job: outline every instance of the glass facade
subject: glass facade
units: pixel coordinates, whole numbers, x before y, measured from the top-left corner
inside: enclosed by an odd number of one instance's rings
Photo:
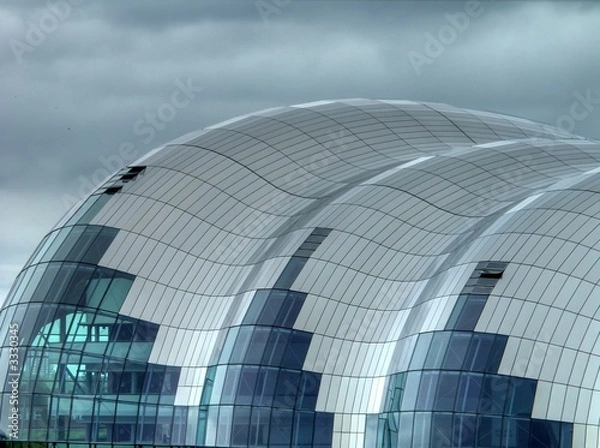
[[[354,99],[306,104],[255,113],[179,139],[115,174],[45,236],[14,282],[0,312],[0,440],[60,448],[109,447],[444,448],[597,448],[600,444],[600,366],[597,274],[600,205],[600,144],[527,120],[435,104]]]

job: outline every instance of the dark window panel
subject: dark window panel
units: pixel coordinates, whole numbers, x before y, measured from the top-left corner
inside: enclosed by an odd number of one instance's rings
[[[448,345],[450,338],[451,333],[447,332],[434,332],[433,336],[424,366],[424,369],[440,369],[442,365],[445,356],[448,350]]]
[[[292,328],[299,314],[307,295],[304,293],[289,291],[287,295],[286,302],[279,312],[275,321],[275,325],[288,328]]]
[[[96,195],[91,197],[87,200],[89,200],[95,197],[96,199],[94,203],[87,210],[77,221],[73,220],[75,216],[72,218],[73,222],[76,222],[80,224],[89,223],[93,219],[109,200],[111,196],[105,195]]]
[[[314,412],[294,412],[294,425],[292,433],[292,447],[305,448],[312,447],[313,434],[314,428]]]
[[[333,428],[333,413],[317,412],[315,413],[314,436],[313,442],[315,448],[327,448],[331,447],[332,442]]]
[[[473,413],[477,412],[480,400],[481,389],[483,380],[483,374],[463,372],[460,377],[456,400],[456,412],[469,412]]]
[[[460,376],[460,372],[442,372],[441,371],[438,386],[434,405],[434,409],[438,411],[451,411],[455,409],[455,404],[459,381]]]
[[[471,339],[471,333],[465,332],[452,332],[444,361],[442,367],[443,369],[452,370],[458,370],[462,367]]]
[[[494,343],[495,335],[491,334],[478,333],[474,333],[471,340],[471,343],[468,350],[463,367],[463,370],[479,372],[485,372],[488,364],[488,359]]]
[[[231,366],[227,366],[227,373],[226,373],[220,400],[220,403],[225,404],[234,404],[240,375],[241,371],[241,366],[233,366],[229,365]]]
[[[268,341],[271,330],[271,328],[267,327],[248,327],[254,329],[249,343],[244,362],[247,364],[260,364],[261,360],[264,355],[266,345]]]
[[[250,326],[241,326],[231,355],[230,362],[233,364],[238,364],[242,363],[245,357],[247,349],[251,339],[254,327]]]
[[[509,377],[497,375],[485,375],[482,387],[482,391],[480,401],[479,412],[483,414],[503,414],[509,383]]]
[[[529,379],[512,377],[509,384],[508,392],[505,410],[504,414],[511,416],[525,416],[530,417],[532,411],[537,382]]]
[[[314,411],[315,410],[318,394],[320,383],[320,375],[316,373],[303,371],[301,377],[296,406],[297,409],[308,410]]]
[[[497,373],[504,353],[508,337],[504,335],[496,335],[492,346],[490,352],[487,362],[486,371],[493,373]]]
[[[252,299],[251,303],[242,323],[245,324],[254,324],[258,321],[258,317],[259,317],[267,300],[270,290],[257,290]]]
[[[86,226],[83,232],[78,239],[69,252],[66,256],[66,260],[73,261],[80,261],[93,243],[96,238],[100,232],[101,227],[97,226]]]
[[[251,408],[244,406],[237,406],[234,408],[233,419],[233,424],[231,430],[231,446],[247,446],[248,444],[250,422]]]
[[[293,424],[293,411],[281,409],[273,409],[271,415],[269,447],[289,447],[291,443],[292,430]]]
[[[61,300],[62,303],[66,303],[76,305],[81,302],[85,303],[85,297],[84,293],[90,281],[95,270],[94,266],[80,264],[77,267],[67,287]]]
[[[280,366],[288,344],[288,341],[291,335],[291,331],[283,329],[273,328],[271,331],[265,350],[262,362],[262,364],[276,366]]]
[[[477,418],[475,415],[455,414],[452,433],[453,437],[453,441],[450,446],[458,448],[475,448],[477,427]]]
[[[82,262],[94,264],[98,264],[110,245],[114,240],[118,233],[118,229],[107,227],[102,227],[100,232],[85,254],[81,259]]]
[[[253,400],[254,393],[258,376],[259,368],[258,366],[243,366],[241,371],[237,394],[235,402],[238,405],[251,405]]]
[[[456,329],[456,325],[464,307],[466,303],[468,295],[464,294],[460,294],[450,316],[448,321],[446,325],[446,330],[451,330]]]
[[[252,410],[251,420],[249,430],[249,446],[253,447],[258,446],[262,447],[267,446],[268,442],[271,416],[270,418],[270,408],[257,407],[253,407]]]
[[[77,242],[79,238],[83,233],[86,227],[84,226],[75,226],[71,228],[69,233],[56,252],[52,257],[53,260],[57,260],[59,261],[66,260],[68,255]]]
[[[258,324],[263,325],[273,325],[275,322],[278,314],[282,307],[286,306],[287,291],[281,290],[272,290],[270,293],[266,303],[257,321]]]
[[[299,331],[292,331],[287,347],[282,360],[281,365],[288,368],[302,369],[303,364],[311,341],[312,336],[310,333]]]
[[[275,284],[275,288],[282,289],[289,289],[292,285],[308,260],[308,258],[304,257],[297,257],[293,256],[290,260],[286,266],[278,279]]]
[[[415,410],[432,410],[433,408],[434,402],[436,395],[438,381],[440,372],[436,371],[424,371],[422,373],[418,395]]]
[[[298,392],[300,381],[300,372],[295,370],[288,370],[282,369],[279,374],[273,402],[273,407],[294,408]]]
[[[525,447],[530,446],[535,447],[539,447],[544,445],[529,444],[530,430],[530,419],[515,419],[505,418],[503,422],[504,427],[503,430],[503,447],[513,448]],[[555,448],[559,448],[557,444]]]
[[[460,330],[474,330],[477,322],[485,305],[487,298],[485,295],[469,294],[462,310],[456,322],[455,329]]]
[[[433,413],[431,423],[431,439],[430,446],[435,447],[447,447],[452,446],[452,434],[453,414],[449,413]]]
[[[272,404],[275,393],[275,388],[277,384],[278,369],[270,367],[261,367],[258,375],[253,404],[256,406],[271,406]]]
[[[501,446],[502,436],[502,417],[496,417],[478,416],[477,433],[477,448],[499,447]]]

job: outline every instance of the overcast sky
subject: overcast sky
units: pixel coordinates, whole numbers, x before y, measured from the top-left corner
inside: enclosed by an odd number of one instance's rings
[[[181,1],[147,1],[52,0],[48,2],[4,0],[0,7],[0,223],[0,302],[36,245],[75,201],[101,180],[106,164],[131,163],[142,154],[182,134],[242,114],[266,108],[325,99],[347,98],[404,99],[450,103],[456,106],[511,114],[564,127],[588,138],[600,139],[600,5],[593,2],[483,2],[479,5],[461,1],[431,2],[384,1],[328,2],[299,0]]]

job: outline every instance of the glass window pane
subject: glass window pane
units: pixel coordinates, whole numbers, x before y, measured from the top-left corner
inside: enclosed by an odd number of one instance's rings
[[[442,363],[447,351],[447,347],[450,337],[450,332],[435,332],[433,337],[427,357],[425,362],[424,369],[439,369],[442,365]]]
[[[456,410],[460,412],[477,412],[480,399],[481,388],[483,380],[483,374],[471,373],[462,372],[460,378],[456,401]]]
[[[458,386],[460,374],[459,372],[441,372],[434,406],[435,410],[442,411],[452,411],[455,407],[455,402]]]
[[[468,349],[471,338],[471,333],[463,332],[452,332],[443,366],[443,369],[452,370],[459,370],[464,362],[465,356]]]
[[[265,349],[270,333],[271,329],[268,327],[255,327],[246,353],[245,360],[245,364],[259,364],[264,354]]]
[[[311,340],[312,336],[310,333],[299,331],[292,331],[286,350],[283,357],[281,365],[284,367],[302,369]]]

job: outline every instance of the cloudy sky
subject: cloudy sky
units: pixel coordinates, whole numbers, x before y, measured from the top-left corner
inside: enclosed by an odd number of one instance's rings
[[[146,152],[182,134],[242,114],[266,108],[325,99],[366,97],[444,102],[457,106],[506,113],[565,127],[589,138],[600,139],[600,5],[593,2],[472,2],[344,1],[271,0],[207,1],[144,1],[54,0],[46,1],[4,0],[0,6],[0,225],[0,302],[36,245],[76,200],[87,193],[111,169],[133,161]]]

